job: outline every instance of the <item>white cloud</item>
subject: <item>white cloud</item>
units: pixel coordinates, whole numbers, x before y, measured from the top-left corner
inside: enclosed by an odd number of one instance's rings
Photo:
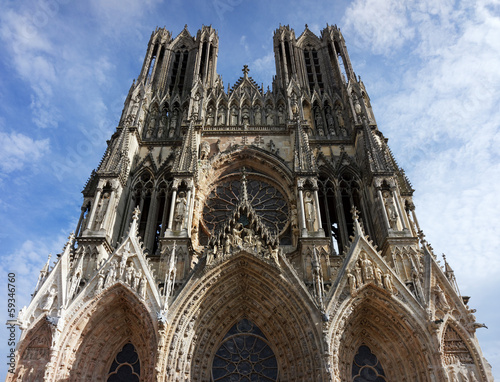
[[[27,165],[33,164],[49,152],[49,139],[35,140],[27,136],[20,133],[12,132],[8,134],[4,132],[0,132],[0,168],[4,173],[8,173],[22,169]]]
[[[370,48],[375,54],[389,54],[392,49],[401,47],[406,41],[414,37],[414,28],[409,22],[407,15],[405,3],[397,0],[355,0],[347,9],[344,16],[343,21],[344,28],[348,31],[354,31],[357,39],[354,43]]]

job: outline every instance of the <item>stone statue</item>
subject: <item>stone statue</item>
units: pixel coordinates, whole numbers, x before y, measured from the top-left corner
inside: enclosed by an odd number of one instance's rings
[[[45,311],[49,311],[51,308],[53,304],[54,300],[56,296],[57,291],[55,287],[51,287],[48,293],[47,292],[47,297],[42,307],[42,310]]]
[[[245,125],[249,125],[250,121],[249,116],[249,112],[248,107],[244,107],[242,110],[242,123],[245,127]]]
[[[278,123],[281,125],[285,123],[284,112],[284,106],[282,105],[281,104],[278,108]]]
[[[397,211],[393,198],[389,191],[384,191],[383,193],[384,203],[386,211],[390,226],[391,229],[397,229],[398,214]]]
[[[254,115],[255,125],[260,125],[262,122],[262,113],[261,108],[259,104],[258,103],[255,107],[254,111]]]
[[[313,231],[314,229],[314,223],[316,219],[314,203],[312,194],[309,190],[305,194],[304,199],[304,203],[306,219],[307,227],[308,231]]]
[[[380,268],[379,267],[375,267],[375,279],[377,283],[378,286],[383,287],[383,274]]]
[[[187,209],[187,200],[184,192],[180,192],[177,198],[175,209],[175,215],[174,220],[176,224],[175,225],[175,231],[179,231],[182,230],[184,222]]]
[[[343,128],[345,125],[342,112],[342,110],[339,105],[336,109],[336,114],[338,126],[341,128]]]
[[[268,105],[266,108],[266,124],[269,125],[273,125],[274,121],[273,114],[273,110],[271,105]]]
[[[111,285],[115,282],[117,265],[117,261],[115,259],[110,265],[108,269],[108,273],[106,279],[106,287],[110,286]]]
[[[363,272],[363,277],[365,282],[367,282],[374,279],[373,262],[369,259],[368,258],[366,252],[362,257],[361,261],[361,265]]]
[[[350,290],[351,295],[354,296],[356,295],[357,288],[356,279],[354,275],[350,272],[347,274]]]
[[[394,289],[392,281],[392,276],[390,273],[386,273],[383,278],[385,288],[391,293],[394,293]]]
[[[433,288],[432,290],[435,297],[435,305],[440,308],[444,310],[449,310],[450,308],[445,295],[443,291],[440,286],[437,283]]]
[[[96,230],[100,229],[104,219],[107,209],[109,203],[110,195],[107,191],[102,196],[98,206],[98,210],[96,214],[95,221],[94,229]]]
[[[238,125],[238,112],[235,106],[232,106],[231,109],[231,125],[236,126],[234,125]]]
[[[209,106],[207,112],[207,120],[206,125],[208,126],[212,126],[214,123],[214,110],[212,106]]]
[[[200,98],[198,94],[196,94],[193,100],[192,115],[196,117],[198,116],[199,108],[199,98]]]
[[[203,160],[208,159],[208,157],[210,153],[210,145],[207,141],[203,141],[201,142],[200,153],[200,159]]]
[[[178,109],[174,109],[172,116],[170,120],[169,130],[169,134],[168,135],[170,138],[173,137],[176,131],[178,121],[179,113]]]
[[[217,119],[218,120],[217,122],[219,126],[227,124],[226,123],[226,111],[225,107],[221,106],[218,112]]]
[[[132,263],[130,263],[126,270],[126,274],[125,279],[126,283],[130,286],[132,286],[133,279],[134,267]]]
[[[134,273],[133,288],[133,289],[137,291],[139,286],[140,280],[142,276],[142,272],[139,270],[138,270]]]
[[[239,223],[232,229],[233,237],[233,246],[237,247],[241,247],[242,245],[242,240],[241,236],[243,229],[242,225],[243,224]]]

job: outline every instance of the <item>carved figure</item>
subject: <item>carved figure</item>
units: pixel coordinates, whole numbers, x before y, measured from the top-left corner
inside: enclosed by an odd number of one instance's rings
[[[314,223],[316,219],[316,216],[314,203],[312,193],[309,191],[307,191],[304,197],[304,202],[306,218],[307,227],[308,231],[313,231],[314,229]]]
[[[375,267],[375,279],[377,283],[378,286],[383,287],[383,274],[381,269],[377,267]]]
[[[111,285],[115,282],[117,265],[117,261],[115,259],[110,265],[109,267],[105,285],[107,287]]]
[[[388,191],[384,191],[383,193],[384,203],[386,211],[390,226],[393,229],[397,229],[398,214],[397,211],[392,195]]]
[[[232,106],[231,109],[231,125],[235,126],[236,125],[238,124],[238,112],[235,106]]]
[[[241,247],[242,245],[242,241],[241,234],[243,230],[242,224],[240,223],[239,223],[232,229],[233,237],[233,246],[237,247]]]
[[[350,271],[347,275],[350,288],[350,292],[352,296],[355,296],[357,288],[356,278]]]
[[[390,273],[386,273],[383,278],[385,288],[391,293],[394,293],[394,289],[392,281],[392,277]]]
[[[278,123],[281,125],[285,123],[284,114],[284,106],[281,104],[278,108]]]
[[[56,296],[57,290],[54,288],[56,287],[51,287],[47,295],[47,297],[44,304],[43,303],[42,310],[45,311],[49,311],[51,308],[53,304],[54,300]]]
[[[445,295],[443,291],[440,286],[437,283],[433,288],[433,293],[435,297],[435,305],[440,308],[444,310],[449,310],[450,308]]]
[[[178,109],[174,109],[170,122],[169,131],[169,137],[173,137],[175,133],[177,126],[178,118],[179,114]]]
[[[133,279],[134,267],[132,263],[130,263],[128,267],[127,267],[125,280],[126,282],[129,286],[132,286]]]
[[[207,112],[207,121],[206,125],[208,126],[212,126],[214,123],[214,110],[212,106],[209,106]]]
[[[96,230],[100,229],[104,219],[107,209],[109,203],[110,195],[107,191],[102,196],[98,206],[98,210],[96,215],[94,229]]]
[[[193,101],[192,114],[195,118],[196,117],[198,116],[199,108],[199,100],[200,98],[198,94],[196,94]]]
[[[261,108],[259,104],[258,103],[255,107],[254,111],[254,115],[255,123],[256,125],[260,125],[262,122],[262,113]]]
[[[217,117],[217,122],[219,126],[221,125],[225,125],[226,123],[226,109],[223,105],[221,108],[220,106]]]
[[[266,124],[269,125],[273,125],[274,121],[273,114],[272,106],[270,105],[269,104],[266,108]]]
[[[200,151],[200,159],[205,160],[203,159],[208,159],[208,157],[210,153],[210,144],[206,141],[202,141]]]
[[[176,224],[175,229],[175,231],[180,231],[183,227],[184,222],[187,209],[187,200],[184,192],[180,192],[177,198],[175,210],[175,216],[174,220]]]
[[[365,282],[367,282],[374,279],[373,263],[372,262],[367,256],[365,252],[361,260],[361,265],[363,272],[363,277]]]
[[[245,127],[245,125],[249,125],[250,121],[249,116],[249,111],[247,107],[244,107],[242,110],[242,123]]]

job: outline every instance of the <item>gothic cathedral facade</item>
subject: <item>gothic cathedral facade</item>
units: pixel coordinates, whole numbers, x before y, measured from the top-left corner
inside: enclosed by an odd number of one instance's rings
[[[492,381],[491,368],[483,356],[474,332],[479,327],[465,297],[460,295],[450,265],[440,266],[419,225],[412,200],[413,188],[398,165],[376,123],[365,86],[354,73],[340,29],[329,25],[317,36],[306,27],[298,38],[289,26],[280,26],[273,35],[276,71],[271,88],[264,89],[251,78],[247,65],[237,83],[225,89],[216,70],[219,38],[214,28],[203,26],[194,37],[186,28],[175,37],[164,28],[153,31],[140,75],[132,84],[119,122],[100,163],[84,187],[81,215],[75,231],[54,264],[43,267],[30,305],[21,311],[16,322],[23,330],[16,354],[16,370],[6,381],[363,381],[480,382]]]

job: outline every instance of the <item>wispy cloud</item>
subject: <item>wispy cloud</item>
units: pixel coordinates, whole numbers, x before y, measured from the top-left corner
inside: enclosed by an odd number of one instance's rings
[[[0,132],[0,168],[4,173],[8,173],[25,168],[28,165],[35,163],[50,151],[48,139],[36,140],[20,133],[12,132],[10,133]]]

